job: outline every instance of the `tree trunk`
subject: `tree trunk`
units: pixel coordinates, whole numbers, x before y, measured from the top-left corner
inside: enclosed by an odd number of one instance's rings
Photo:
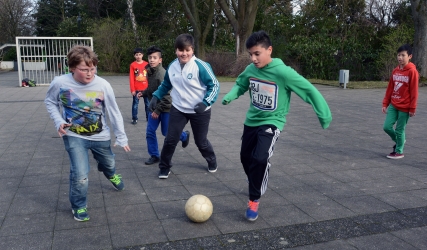
[[[207,3],[208,13],[208,17],[207,17],[205,26],[203,27],[201,21],[199,17],[199,10],[196,4],[196,0],[180,0],[181,3],[184,9],[185,14],[190,23],[193,28],[193,33],[195,41],[195,55],[200,59],[204,60],[206,56],[206,52],[205,45],[207,36],[209,32],[212,27],[212,22],[214,14],[214,0],[209,0]],[[189,3],[186,2],[189,1]]]
[[[421,77],[427,78],[427,0],[411,0],[411,4],[412,14],[414,22],[415,31],[414,38],[414,45],[413,56],[412,60],[417,67]]]
[[[139,38],[137,32],[137,26],[135,16],[133,10],[133,4],[134,0],[127,0],[128,9],[131,21],[134,34],[136,44],[139,45]]]
[[[252,33],[259,4],[259,0],[230,0],[233,11],[230,8],[227,0],[217,0],[218,3],[224,13],[224,14],[232,26],[235,34],[236,40],[236,56],[246,51],[246,47],[245,44],[247,39]]]

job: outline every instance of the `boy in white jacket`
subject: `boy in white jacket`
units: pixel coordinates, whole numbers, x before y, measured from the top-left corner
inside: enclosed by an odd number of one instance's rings
[[[163,82],[154,93],[149,105],[150,110],[154,110],[159,100],[171,90],[170,94],[172,98],[172,106],[170,112],[170,117],[168,131],[161,153],[159,166],[160,170],[158,178],[163,179],[168,178],[172,164],[171,160],[178,142],[181,134],[186,124],[190,121],[194,137],[195,143],[208,164],[208,172],[217,172],[217,163],[215,154],[212,146],[207,137],[211,115],[211,105],[216,101],[219,91],[219,83],[214,74],[209,64],[199,59],[194,56],[194,38],[189,34],[180,34],[175,41],[175,50],[177,57],[169,66],[166,72]]]

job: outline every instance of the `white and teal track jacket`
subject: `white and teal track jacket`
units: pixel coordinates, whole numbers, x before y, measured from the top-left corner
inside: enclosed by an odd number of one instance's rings
[[[193,56],[190,61],[181,68],[179,60],[177,59],[170,63],[166,72],[164,80],[157,90],[152,94],[160,100],[167,93],[172,89],[170,94],[172,98],[172,104],[175,108],[184,113],[195,113],[194,108],[196,104],[203,102],[207,107],[208,110],[216,100],[219,93],[219,83],[214,74],[210,64],[199,59]]]

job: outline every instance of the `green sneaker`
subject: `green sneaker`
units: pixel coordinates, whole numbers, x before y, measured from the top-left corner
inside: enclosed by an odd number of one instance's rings
[[[72,212],[74,216],[74,219],[78,221],[82,222],[90,220],[90,218],[87,212],[87,208],[80,208],[82,209],[78,209],[76,210],[72,209]]]
[[[122,178],[120,174],[115,174],[115,175],[109,178],[109,179],[112,183],[115,188],[115,189],[119,191],[124,190],[124,184],[122,180],[120,179]]]

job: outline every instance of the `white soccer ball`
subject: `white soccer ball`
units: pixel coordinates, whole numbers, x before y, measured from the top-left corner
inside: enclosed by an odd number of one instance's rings
[[[203,195],[198,194],[193,196],[189,198],[185,205],[185,211],[188,218],[194,222],[203,222],[208,220],[212,214],[213,210],[213,206],[209,198]]]

